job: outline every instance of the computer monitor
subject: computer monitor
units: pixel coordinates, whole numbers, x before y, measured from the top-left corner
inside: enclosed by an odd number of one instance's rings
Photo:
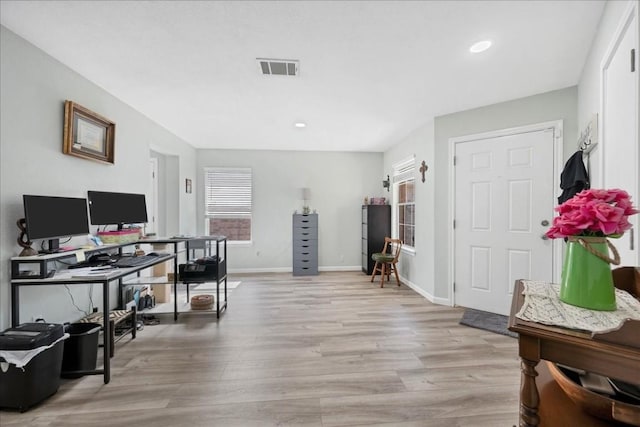
[[[48,249],[44,252],[59,252],[59,238],[89,234],[89,227],[87,211],[87,200],[82,198],[58,197],[31,195],[23,195],[23,201],[27,234],[29,239],[48,239]]]
[[[147,223],[147,214],[146,203],[144,194],[121,193],[115,192],[88,191],[88,199],[91,225],[117,225],[119,230],[125,224]]]

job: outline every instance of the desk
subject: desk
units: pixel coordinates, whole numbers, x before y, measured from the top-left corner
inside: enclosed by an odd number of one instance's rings
[[[518,280],[515,285],[508,329],[519,334],[519,355],[521,359],[520,422],[521,427],[539,426],[540,420],[538,412],[540,397],[536,383],[536,365],[542,359],[575,367],[606,376],[640,384],[640,346],[624,345],[592,338],[590,333],[521,320],[515,316],[524,303],[523,288],[523,280]]]
[[[161,263],[175,259],[176,254],[167,254],[155,258],[144,264],[136,267],[115,269],[105,271],[104,275],[97,275],[94,277],[72,277],[73,270],[65,270],[67,273],[60,273],[57,277],[38,279],[11,279],[11,320],[13,328],[20,323],[20,288],[24,286],[43,286],[66,285],[87,285],[98,284],[102,285],[103,301],[103,313],[109,313],[110,309],[109,296],[109,287],[112,282],[119,281],[127,276]],[[83,372],[83,374],[103,374],[105,384],[109,383],[110,379],[110,325],[109,316],[105,315],[103,321],[103,352],[104,366],[102,370],[98,370]],[[69,256],[62,253],[60,257]],[[118,285],[122,286],[121,281]]]

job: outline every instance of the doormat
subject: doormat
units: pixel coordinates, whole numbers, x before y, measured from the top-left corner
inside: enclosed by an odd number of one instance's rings
[[[509,331],[507,327],[508,323],[508,317],[503,315],[467,308],[464,313],[459,323],[463,325],[485,330],[515,338],[518,336],[516,333]]]

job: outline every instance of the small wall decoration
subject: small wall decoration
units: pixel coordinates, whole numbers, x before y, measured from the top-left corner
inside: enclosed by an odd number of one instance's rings
[[[424,184],[425,181],[425,174],[428,169],[428,166],[427,166],[425,161],[423,160],[419,169],[419,172],[420,170],[422,176],[421,179]]]
[[[191,194],[192,192],[192,180],[187,178],[185,181],[185,189],[187,194]]]
[[[67,100],[65,106],[63,144],[63,153],[100,162],[114,164],[114,149],[115,123],[71,101]]]

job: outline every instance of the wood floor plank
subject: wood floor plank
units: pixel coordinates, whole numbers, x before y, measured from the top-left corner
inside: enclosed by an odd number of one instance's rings
[[[12,411],[0,411],[0,426],[36,426],[40,427],[120,425],[187,426],[396,426],[403,427],[426,426],[510,426],[517,423],[520,374],[516,339],[459,325],[463,309],[432,304],[405,285],[381,287],[359,272],[322,273],[312,277],[293,277],[288,273],[236,275],[231,280],[242,282],[229,296],[229,306],[218,321],[212,314],[181,315],[176,323],[171,316],[159,316],[161,324],[145,326],[136,339],[119,341],[112,363],[112,382],[104,386],[101,375],[63,381],[57,394],[23,414]]]

